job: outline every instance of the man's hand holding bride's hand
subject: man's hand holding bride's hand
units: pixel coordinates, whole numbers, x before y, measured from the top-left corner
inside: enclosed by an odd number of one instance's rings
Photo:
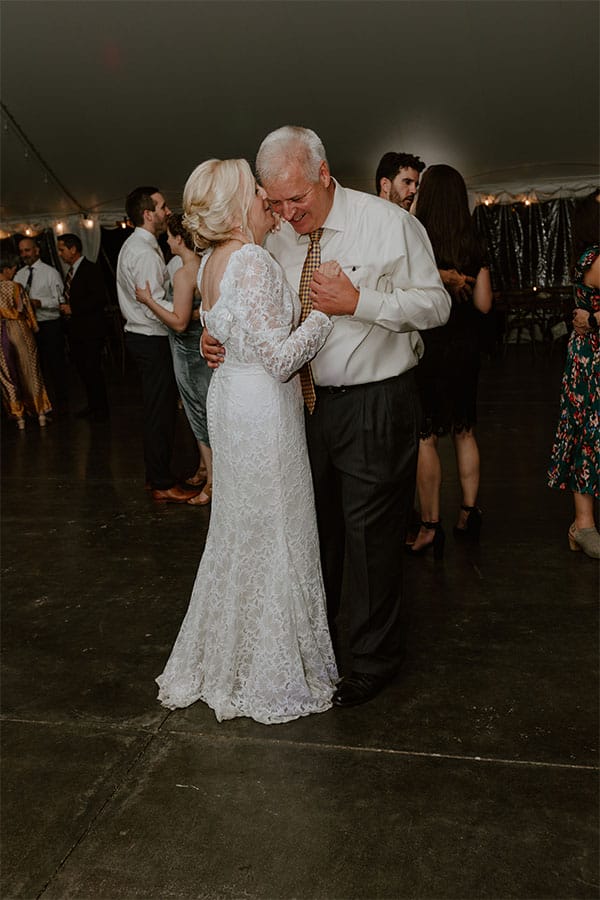
[[[330,316],[353,315],[359,300],[359,292],[342,270],[340,264],[333,259],[322,264],[312,277],[310,288],[310,297],[314,308]]]
[[[206,361],[209,368],[217,369],[223,361],[225,356],[225,349],[221,343],[215,338],[204,328],[200,341],[200,350],[202,355]]]
[[[145,288],[135,287],[135,294],[136,298],[141,304],[147,305],[148,301],[153,299],[152,296],[149,282],[147,280]]]

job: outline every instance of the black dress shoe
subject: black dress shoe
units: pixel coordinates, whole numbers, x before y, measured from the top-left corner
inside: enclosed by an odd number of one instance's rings
[[[361,704],[369,701],[381,691],[390,680],[386,677],[367,673],[353,672],[347,677],[342,679],[335,692],[332,699],[333,705],[340,707],[348,707]]]

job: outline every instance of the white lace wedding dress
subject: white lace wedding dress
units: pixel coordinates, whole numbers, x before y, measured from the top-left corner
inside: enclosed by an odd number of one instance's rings
[[[201,699],[213,709],[219,721],[245,715],[265,724],[283,722],[330,708],[337,673],[327,625],[311,477],[305,439],[302,395],[298,376],[289,377],[319,350],[332,326],[326,315],[313,311],[299,328],[292,330],[300,315],[300,306],[278,265],[263,248],[248,243],[231,256],[222,280],[219,300],[205,316],[206,326],[226,347],[225,361],[212,377],[207,400],[208,424],[214,456],[213,498],[209,531],[186,616],[165,669],[158,679],[159,699],[166,708],[183,708]]]

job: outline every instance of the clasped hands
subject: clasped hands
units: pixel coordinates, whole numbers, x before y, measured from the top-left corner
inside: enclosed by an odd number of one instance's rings
[[[359,297],[359,292],[345,274],[337,261],[332,260],[322,263],[312,276],[309,295],[313,308],[330,316],[351,315],[355,312]],[[224,358],[225,352],[222,344],[204,329],[200,342],[201,352],[209,367],[215,369],[220,365]]]
[[[456,296],[458,300],[464,302],[472,299],[472,289],[476,281],[475,277],[466,275],[453,268],[447,270],[439,269],[440,276],[445,287]]]
[[[333,260],[321,264],[312,277],[309,294],[313,309],[320,311],[330,316],[334,315],[338,316],[354,314],[359,298],[359,292],[354,286],[337,261]]]

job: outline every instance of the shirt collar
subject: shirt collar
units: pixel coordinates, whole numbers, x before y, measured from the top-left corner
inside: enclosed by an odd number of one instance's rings
[[[137,226],[134,233],[136,235],[145,241],[152,246],[158,249],[159,245],[157,239],[154,234],[153,234],[146,229],[140,226]]]
[[[322,227],[327,231],[345,231],[347,202],[347,197],[345,189],[332,177],[335,188],[332,206]],[[297,243],[307,243],[309,240],[309,234],[297,235],[296,233]]]

